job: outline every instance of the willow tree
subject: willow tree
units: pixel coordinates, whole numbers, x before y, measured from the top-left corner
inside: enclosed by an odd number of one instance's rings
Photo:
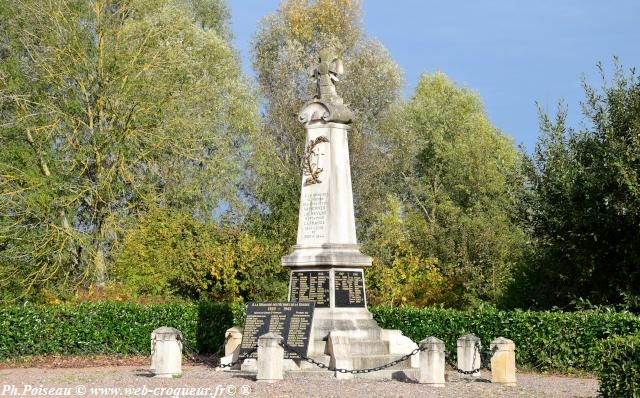
[[[91,0],[12,1],[0,0],[0,19],[4,20],[0,32],[0,91],[2,119],[0,130],[4,149],[0,154],[0,261],[5,281],[16,285],[20,291],[95,283],[100,286],[107,279],[110,251],[134,219],[150,205],[178,208],[205,218],[219,206],[238,203],[237,186],[244,169],[241,151],[255,127],[256,104],[243,80],[235,54],[229,44],[226,5],[219,0]]]
[[[384,188],[375,180],[384,166],[376,158],[375,136],[381,119],[392,103],[398,100],[402,81],[400,70],[380,43],[366,36],[362,29],[360,1],[354,0],[285,0],[277,11],[263,20],[253,43],[253,64],[264,103],[265,115],[262,128],[264,136],[256,153],[258,164],[253,191],[262,206],[258,226],[264,228],[263,232],[272,236],[286,246],[292,243],[295,236],[300,184],[301,160],[304,149],[305,132],[297,117],[299,109],[316,92],[309,72],[317,62],[320,48],[332,46],[344,61],[345,72],[337,89],[355,115],[349,139],[357,219],[365,224],[374,210],[374,203],[381,195],[376,191]]]

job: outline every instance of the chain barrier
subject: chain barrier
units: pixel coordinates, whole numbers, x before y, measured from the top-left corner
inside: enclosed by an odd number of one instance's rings
[[[361,369],[348,369],[332,367],[308,357],[300,352],[296,349],[283,342],[282,343],[283,348],[298,355],[302,360],[315,365],[323,369],[340,373],[346,373],[357,374],[368,373],[389,368],[408,359],[422,351],[426,350],[426,346],[414,349],[412,352],[386,364],[371,368]]]
[[[491,370],[490,363],[492,357],[495,352],[495,348],[492,352],[490,356],[483,355],[480,349],[480,343],[476,341],[472,364],[474,364],[476,359],[476,353],[478,353],[480,357],[480,367],[470,370],[463,370],[458,368],[456,363],[453,360],[451,353],[445,351],[445,359],[448,364],[456,371],[461,374],[468,375],[472,375],[478,372],[483,369]]]
[[[253,353],[257,351],[257,346],[255,347],[245,355],[227,364],[220,363],[220,359],[217,361],[211,360],[210,358],[204,359],[199,356],[199,352],[192,346],[188,342],[185,338],[180,335],[176,339],[182,343],[184,350],[184,355],[190,360],[195,363],[206,364],[206,365],[218,368],[231,368],[239,364],[246,359],[248,359]],[[220,354],[224,348],[230,337],[228,335],[223,342],[212,356],[221,358]]]
[[[363,374],[386,369],[409,359],[414,355],[426,350],[427,346],[422,346],[415,349],[412,352],[386,364],[371,368],[361,369],[348,369],[332,367],[307,356],[303,354],[296,349],[282,342],[281,345],[284,349],[294,353],[299,356],[299,358],[320,368],[340,373]],[[481,363],[479,368],[467,371],[458,368],[456,363],[452,361],[450,353],[445,351],[445,358],[451,367],[459,373],[467,375],[472,375],[478,372],[482,369],[491,369],[489,365],[492,355],[488,357],[485,357],[480,350],[480,344],[476,342],[476,350],[474,350],[473,364],[475,361],[477,352],[480,356]]]
[[[290,346],[282,340],[281,345],[284,349],[297,355],[301,359],[318,367],[329,371],[341,373],[360,374],[373,372],[383,370],[389,368],[407,360],[419,353],[426,350],[426,345],[416,348],[409,353],[400,357],[397,359],[385,364],[370,368],[360,369],[349,369],[333,367],[325,364],[303,354],[295,348]],[[181,335],[177,339],[181,341],[185,350],[185,355],[192,361],[196,363],[202,363],[219,368],[231,368],[250,358],[253,353],[257,351],[257,346],[251,349],[248,353],[234,361],[227,364],[215,364],[211,361],[204,360],[199,357],[197,350],[190,345]],[[463,370],[458,368],[452,357],[451,353],[445,351],[445,360],[454,370],[461,374],[468,375],[472,375],[483,369],[490,370],[490,361],[495,350],[488,356],[483,355],[480,349],[480,342],[476,343],[472,363],[475,363],[476,357],[476,352],[480,357],[480,368],[469,370]],[[215,354],[218,355],[228,340],[228,336]]]

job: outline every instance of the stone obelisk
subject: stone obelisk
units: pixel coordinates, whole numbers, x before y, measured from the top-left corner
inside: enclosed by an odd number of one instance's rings
[[[357,244],[348,145],[348,131],[353,115],[336,91],[335,83],[343,70],[342,62],[331,49],[321,50],[319,63],[312,75],[317,84],[315,97],[304,105],[299,114],[299,120],[306,129],[306,141],[302,167],[303,171],[301,191],[297,242],[291,254],[282,258],[282,264],[290,269],[289,301],[312,301],[316,302],[309,355],[325,355],[326,338],[331,331],[345,332],[350,338],[367,340],[380,339],[380,329],[367,309],[363,268],[371,265],[371,258],[362,254]]]
[[[354,116],[337,93],[335,84],[343,71],[342,62],[330,48],[320,51],[319,63],[312,73],[316,83],[316,95],[300,110],[299,119],[306,129],[305,149],[302,164],[302,177],[297,242],[291,254],[282,258],[282,264],[290,269],[289,301],[314,301],[315,307],[307,355],[328,365],[354,369],[370,368],[388,363],[413,350],[417,345],[397,330],[380,329],[367,307],[365,289],[364,268],[371,265],[371,258],[362,254],[357,243],[348,146],[348,130]],[[417,358],[398,363],[386,372],[390,374],[399,369],[409,369],[417,364]],[[296,360],[290,370],[310,369],[307,362]]]

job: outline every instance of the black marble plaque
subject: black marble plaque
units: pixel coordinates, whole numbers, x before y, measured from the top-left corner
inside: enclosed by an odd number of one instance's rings
[[[296,271],[291,273],[291,287],[289,300],[293,302],[305,302],[310,301],[315,303],[315,307],[329,307],[330,303],[329,271]]]
[[[335,307],[365,307],[364,286],[364,281],[362,272],[358,271],[335,271]]]
[[[287,345],[306,355],[308,346],[314,307],[314,302],[248,302],[239,355],[257,358],[257,350],[248,355],[257,346],[259,337],[267,333],[272,332],[281,335]],[[299,358],[297,354],[285,349],[285,358]]]

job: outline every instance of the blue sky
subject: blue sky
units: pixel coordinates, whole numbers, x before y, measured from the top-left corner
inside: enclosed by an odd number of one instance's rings
[[[640,67],[640,0],[531,0],[527,1],[505,0],[430,1],[424,0],[363,0],[363,13],[365,32],[382,43],[405,72],[405,96],[410,97],[421,73],[441,70],[458,84],[479,92],[492,123],[531,151],[538,137],[538,119],[535,100],[553,114],[558,100],[564,99],[569,108],[569,122],[578,128],[581,119],[579,102],[583,97],[581,82],[582,75],[594,86],[601,85],[596,65],[601,60],[610,76],[613,55],[618,56],[625,67]],[[277,9],[279,0],[229,0],[236,48],[240,51],[245,72],[253,76],[250,64],[250,43],[261,18]]]

